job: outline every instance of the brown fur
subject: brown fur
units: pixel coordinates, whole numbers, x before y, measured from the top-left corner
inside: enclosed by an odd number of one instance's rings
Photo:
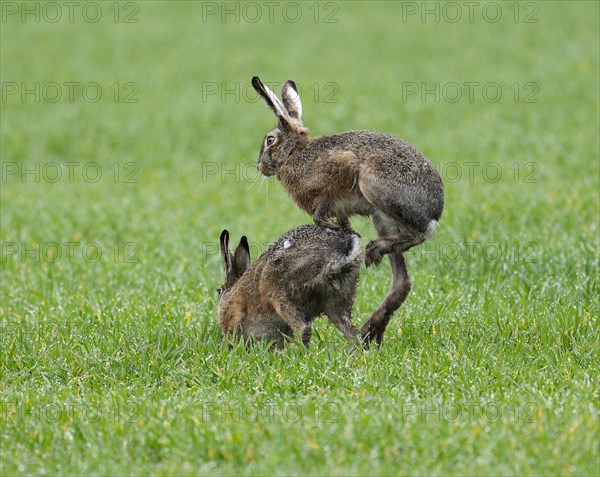
[[[361,330],[361,334],[366,341],[382,341],[385,329],[393,312],[400,307],[410,291],[411,286],[403,256],[404,252],[428,239],[432,234],[443,210],[444,200],[442,180],[433,165],[412,145],[391,135],[372,131],[351,131],[330,136],[310,138],[301,118],[301,107],[294,82],[285,82],[282,92],[283,103],[255,77],[252,81],[254,87],[278,118],[278,126],[266,135],[259,155],[259,168],[264,175],[276,175],[298,206],[310,214],[316,224],[334,228],[350,229],[348,218],[355,215],[371,216],[379,238],[366,245],[365,265],[378,265],[384,255],[389,255],[393,273],[392,288],[382,303]]]
[[[288,232],[275,241],[251,266],[247,239],[243,237],[234,254],[229,250],[229,234],[225,229],[221,236],[221,249],[226,282],[221,286],[218,307],[221,328],[227,340],[236,336],[273,342],[279,349],[283,347],[287,337],[296,337],[308,346],[311,336],[311,320],[325,313],[347,339],[352,340],[358,331],[351,323],[351,310],[357,284],[361,256],[360,241],[357,235],[314,225],[304,225]]]

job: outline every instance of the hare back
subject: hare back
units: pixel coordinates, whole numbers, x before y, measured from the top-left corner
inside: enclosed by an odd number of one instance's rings
[[[443,184],[440,175],[432,164],[412,145],[391,135],[372,131],[351,131],[333,137],[332,143],[339,144],[345,141],[347,145],[357,157],[359,166],[356,178],[361,195],[369,204],[410,225],[423,232],[427,230],[432,221],[438,221],[442,213],[444,204]],[[363,212],[356,208],[355,213]],[[339,208],[345,201],[340,201]]]
[[[307,290],[325,290],[335,294],[336,290],[349,286],[343,279],[347,276],[353,281],[358,275],[362,253],[359,235],[312,224],[298,227],[287,232],[274,242],[257,261],[255,265],[262,270],[259,279],[261,288],[269,287],[276,291],[284,290],[291,296]]]
[[[293,270],[297,273],[302,270],[312,271],[314,270],[320,273],[334,272],[351,263],[359,264],[361,251],[359,236],[355,233],[350,233],[313,224],[307,224],[295,228],[287,232],[273,242],[258,260],[257,264],[264,261],[271,268],[283,272]],[[319,273],[313,273],[309,276],[315,277]]]
[[[436,190],[441,183],[439,174],[435,168],[419,150],[409,143],[394,136],[380,132],[359,130],[318,138],[310,144],[310,150],[324,150],[349,151],[355,156],[360,171],[362,171],[365,163],[382,178],[386,178],[399,184],[408,184],[429,186]]]

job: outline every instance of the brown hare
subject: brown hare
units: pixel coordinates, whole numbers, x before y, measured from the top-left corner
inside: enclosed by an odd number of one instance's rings
[[[379,264],[383,255],[388,255],[393,273],[393,280],[390,292],[359,331],[366,344],[374,340],[381,344],[388,323],[392,315],[403,303],[411,290],[411,282],[407,271],[403,253],[431,237],[443,210],[444,200],[442,180],[433,165],[412,145],[391,135],[372,131],[351,131],[329,136],[311,137],[302,122],[302,106],[294,81],[288,80],[282,88],[282,101],[255,76],[252,80],[253,86],[279,120],[277,126],[265,135],[259,155],[258,166],[264,176],[276,175],[283,186],[299,207],[310,214],[316,224],[335,229],[349,229],[348,218],[354,214],[370,216],[379,237],[366,246],[365,265]]]
[[[351,322],[351,310],[356,290],[362,253],[359,235],[316,225],[304,225],[289,231],[280,237],[251,265],[248,240],[244,235],[233,254],[229,247],[229,234],[226,229],[221,234],[220,243],[225,282],[219,289],[218,311],[221,329],[226,339],[238,336],[272,342],[279,348],[283,348],[287,337],[299,338],[308,347],[312,335],[311,321],[324,312],[348,340],[352,340],[359,331]]]

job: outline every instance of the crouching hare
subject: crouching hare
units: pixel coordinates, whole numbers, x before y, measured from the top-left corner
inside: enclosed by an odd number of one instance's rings
[[[311,321],[324,312],[348,340],[352,340],[359,331],[351,322],[351,310],[356,290],[362,256],[359,235],[315,225],[304,225],[289,231],[276,240],[251,266],[248,241],[244,235],[233,254],[229,247],[229,234],[226,229],[221,234],[220,243],[225,282],[219,289],[218,311],[221,329],[226,339],[238,336],[273,342],[279,348],[284,348],[286,337],[301,339],[304,345],[308,346],[312,335]]]
[[[277,175],[283,186],[299,207],[310,214],[316,224],[335,229],[349,229],[348,218],[354,214],[370,216],[379,238],[366,245],[365,265],[379,264],[383,255],[388,255],[393,273],[393,280],[391,290],[361,329],[360,334],[367,343],[373,340],[380,344],[391,316],[404,302],[410,291],[411,285],[403,253],[431,237],[443,210],[444,200],[442,181],[434,166],[412,145],[391,135],[372,131],[351,131],[329,136],[311,138],[302,122],[302,106],[294,82],[287,80],[282,89],[282,101],[255,76],[251,83],[278,119],[278,125],[265,136],[259,156],[258,167],[265,176]]]

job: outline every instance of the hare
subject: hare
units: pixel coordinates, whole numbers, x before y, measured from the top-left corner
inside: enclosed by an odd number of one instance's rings
[[[258,160],[258,168],[264,176],[276,175],[285,189],[301,209],[309,213],[316,224],[336,229],[349,229],[348,218],[353,215],[370,216],[379,238],[368,243],[365,254],[365,266],[378,265],[384,255],[388,254],[393,274],[392,286],[386,297],[359,331],[366,344],[374,340],[380,344],[391,315],[404,303],[412,287],[407,270],[403,253],[431,237],[441,216],[444,204],[443,185],[439,174],[431,163],[412,145],[398,138],[384,133],[371,131],[351,131],[329,136],[311,138],[302,121],[302,105],[294,82],[289,80],[282,86],[282,101],[256,77],[252,77],[252,85],[278,119],[278,125],[264,137]]]
[[[268,341],[280,348],[284,347],[286,336],[301,339],[304,345],[308,346],[312,335],[311,321],[324,312],[348,340],[352,340],[359,331],[351,322],[351,310],[356,290],[362,253],[359,235],[316,225],[304,225],[289,231],[280,237],[250,266],[250,254],[248,240],[244,235],[233,254],[229,247],[229,233],[225,229],[220,236],[220,243],[225,282],[219,289],[218,311],[221,329],[226,339],[238,336]]]

